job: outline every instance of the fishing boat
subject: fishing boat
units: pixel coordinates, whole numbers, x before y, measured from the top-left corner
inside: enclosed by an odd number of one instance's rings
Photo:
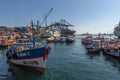
[[[92,36],[88,36],[86,37],[81,39],[81,42],[84,44],[91,44],[93,39]]]
[[[20,66],[29,67],[38,71],[43,74],[45,72],[46,64],[47,59],[50,53],[51,48],[41,44],[40,42],[35,42],[34,35],[33,33],[32,38],[33,39],[31,39],[27,37],[18,38],[16,42],[17,43],[12,44],[14,45],[9,46],[8,50],[6,54],[7,58],[8,58],[8,62],[11,64],[19,65]],[[32,23],[32,28],[33,26],[33,21]]]
[[[120,60],[120,53],[119,44],[115,42],[107,42],[107,44],[103,51],[104,54],[110,55],[110,56]]]
[[[100,51],[100,47],[99,42],[95,40],[96,41],[92,41],[94,42],[86,46],[86,48],[89,54],[90,53],[92,52],[93,54],[95,51],[95,53]]]
[[[11,45],[15,42],[14,35],[6,34],[1,34],[0,37],[0,49],[5,49],[10,45]]]
[[[74,42],[75,40],[75,36],[69,35],[68,37],[67,35],[66,42]]]
[[[120,50],[116,49],[113,49],[109,50],[104,50],[103,53],[115,58],[119,60],[120,60]]]

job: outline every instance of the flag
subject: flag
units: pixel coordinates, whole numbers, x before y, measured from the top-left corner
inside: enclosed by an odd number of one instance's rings
[[[28,26],[28,32],[32,32],[32,27],[30,23]]]

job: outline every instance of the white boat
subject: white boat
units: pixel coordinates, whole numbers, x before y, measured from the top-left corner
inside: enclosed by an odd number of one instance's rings
[[[71,35],[72,36],[67,36],[66,41],[67,42],[74,42],[75,40],[75,36]]]
[[[47,43],[54,42],[54,37],[52,36],[46,39],[48,40],[45,41],[49,42]]]
[[[66,37],[60,37],[59,40],[61,42],[65,42],[66,41]]]
[[[48,38],[52,36],[52,32],[51,34],[50,30],[46,30],[42,32],[41,37],[44,38]]]

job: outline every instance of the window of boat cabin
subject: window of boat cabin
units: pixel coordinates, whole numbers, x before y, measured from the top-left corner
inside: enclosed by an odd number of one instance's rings
[[[27,43],[31,42],[27,39],[20,39],[16,41],[19,43]]]
[[[29,43],[30,42],[27,38],[26,40],[25,38],[24,43]]]
[[[19,39],[17,42],[19,43],[23,43],[23,40]]]

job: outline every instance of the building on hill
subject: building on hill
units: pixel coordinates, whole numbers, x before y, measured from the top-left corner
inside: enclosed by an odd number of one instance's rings
[[[14,31],[14,28],[4,26],[0,26],[0,33],[6,33]]]

